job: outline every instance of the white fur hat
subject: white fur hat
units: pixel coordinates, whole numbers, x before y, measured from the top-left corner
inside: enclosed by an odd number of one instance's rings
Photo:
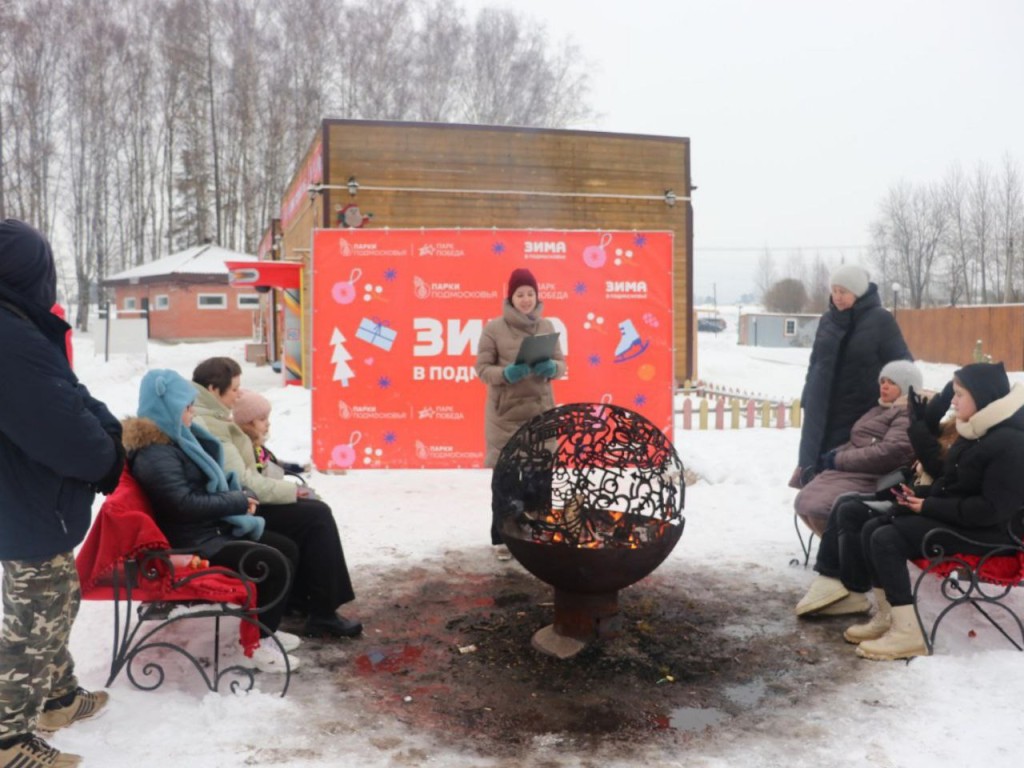
[[[858,298],[862,297],[867,291],[869,287],[869,275],[865,269],[857,265],[845,264],[833,271],[830,277],[830,285],[838,285],[848,290]]]
[[[901,394],[905,396],[909,394],[909,389],[912,385],[916,392],[920,393],[923,386],[923,378],[921,373],[914,362],[907,360],[895,360],[885,365],[879,375],[879,382],[883,378],[887,378],[900,388]]]

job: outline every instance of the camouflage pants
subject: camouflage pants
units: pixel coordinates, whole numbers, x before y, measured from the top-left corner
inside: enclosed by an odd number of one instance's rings
[[[71,629],[79,608],[81,592],[73,552],[68,552],[43,561],[3,561],[2,594],[4,615],[0,635],[0,740],[33,732],[45,701],[68,693],[78,686],[68,645]]]

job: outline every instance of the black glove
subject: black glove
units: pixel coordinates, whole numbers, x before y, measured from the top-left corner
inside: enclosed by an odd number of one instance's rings
[[[113,464],[104,476],[96,482],[94,486],[97,492],[107,495],[111,494],[118,486],[124,465],[125,461],[125,450],[120,440],[111,435],[115,450],[115,459]]]
[[[914,387],[911,385],[908,392],[908,413],[911,424],[920,421],[926,420],[927,416],[927,400],[921,397],[919,393],[915,392]]]
[[[831,470],[835,470],[836,466],[835,459],[837,450],[833,449],[821,455],[818,461],[818,466],[820,471]]]
[[[952,380],[945,385],[940,393],[934,396],[928,401],[927,406],[925,419],[929,429],[933,434],[938,435],[940,430],[940,423],[949,410],[954,394]]]
[[[815,477],[817,473],[815,466],[811,466],[802,469],[800,479],[801,487],[805,486],[811,482]]]

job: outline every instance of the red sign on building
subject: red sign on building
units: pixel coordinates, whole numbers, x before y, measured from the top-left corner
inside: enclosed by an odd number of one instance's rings
[[[537,279],[545,317],[554,322],[567,363],[567,376],[552,383],[556,403],[605,401],[640,412],[671,437],[673,405],[672,272],[672,233],[666,232],[515,230],[372,230],[333,229],[314,231],[312,262],[313,461],[319,469],[480,467],[483,463],[485,386],[474,373],[477,344],[485,322],[501,315],[508,276],[514,268],[528,267]]]

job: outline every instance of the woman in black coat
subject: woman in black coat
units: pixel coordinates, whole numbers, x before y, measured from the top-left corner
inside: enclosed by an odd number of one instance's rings
[[[259,502],[241,488],[234,476],[224,474],[220,441],[193,422],[196,391],[188,381],[172,370],[152,370],[145,375],[140,386],[139,418],[124,420],[124,441],[131,472],[151,503],[157,524],[173,548],[190,548],[214,565],[253,575],[265,573],[256,590],[262,639],[274,634],[277,642],[262,642],[252,655],[252,665],[263,672],[281,672],[298,667],[298,660],[281,652],[296,647],[299,638],[277,630],[290,591],[292,565],[298,558],[297,546],[287,537],[264,530],[264,521],[254,514]]]
[[[1012,544],[1024,531],[1010,529],[1024,503],[1024,385],[1017,384],[1011,389],[1002,363],[976,363],[956,371],[953,381],[953,405],[959,437],[946,454],[941,475],[929,486],[902,487],[895,515],[874,517],[862,527],[860,544],[866,558],[872,585],[880,598],[878,614],[871,620],[876,630],[858,645],[857,654],[869,659],[895,659],[927,654],[927,648],[915,615],[907,560],[921,556],[924,537],[937,529],[948,529],[983,545]],[[934,543],[963,554],[984,554],[989,550],[952,537],[937,536]]]
[[[882,307],[876,284],[870,282],[866,270],[856,265],[844,265],[835,270],[830,277],[831,289],[829,308],[819,320],[801,400],[804,412],[797,467],[790,482],[796,489],[807,483],[819,469],[822,455],[848,441],[853,423],[876,404],[878,376],[883,366],[892,361],[902,359],[912,360],[912,356],[892,315]]]

